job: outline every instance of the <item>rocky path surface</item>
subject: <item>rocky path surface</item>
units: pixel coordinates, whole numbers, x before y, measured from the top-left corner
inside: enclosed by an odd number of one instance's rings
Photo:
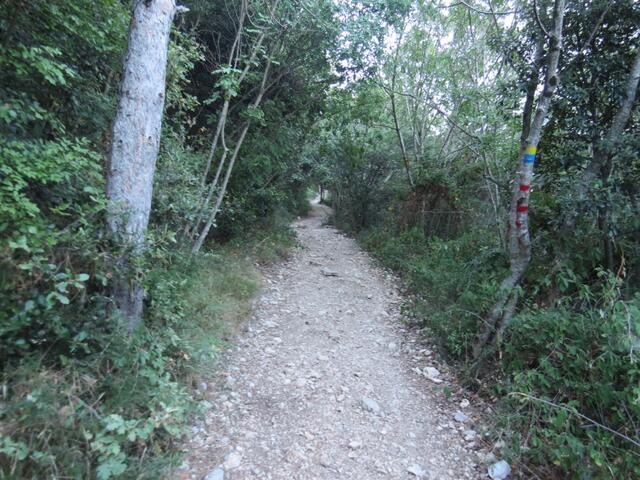
[[[463,479],[486,478],[475,463],[478,436],[471,426],[473,414],[466,398],[447,399],[442,389],[449,384],[446,375],[435,369],[432,352],[407,333],[399,320],[399,296],[392,278],[370,260],[353,240],[322,224],[327,210],[316,204],[310,217],[294,223],[302,248],[288,260],[266,275],[264,292],[258,300],[254,316],[220,364],[217,372],[209,379],[207,395],[212,406],[204,421],[193,428],[194,434],[186,448],[191,453],[175,478],[217,480],[264,479],[300,480],[327,479]]]

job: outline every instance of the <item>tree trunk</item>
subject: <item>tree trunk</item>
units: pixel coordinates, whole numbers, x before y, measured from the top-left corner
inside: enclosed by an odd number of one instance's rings
[[[508,238],[510,261],[510,272],[500,285],[499,297],[481,331],[473,348],[473,358],[478,361],[484,348],[494,334],[498,323],[503,331],[517,304],[509,302],[528,267],[531,257],[531,241],[528,216],[530,188],[533,177],[535,159],[544,121],[547,115],[552,97],[559,82],[558,64],[562,42],[562,30],[565,6],[565,0],[555,0],[553,18],[553,28],[549,35],[549,51],[547,57],[547,68],[543,90],[538,99],[536,112],[520,154],[520,164],[516,177],[508,220],[509,229]],[[523,124],[523,131],[527,129],[528,125]],[[505,313],[509,318],[505,319]]]
[[[594,151],[593,160],[583,172],[578,187],[578,196],[579,200],[584,200],[587,196],[595,180],[597,179],[606,163],[609,155],[613,152],[626,125],[630,116],[636,98],[638,86],[640,79],[640,50],[634,60],[625,89],[625,94],[623,98],[619,109],[614,118],[610,127],[601,144]],[[573,225],[576,219],[575,217],[571,219]]]
[[[404,33],[404,22],[402,28],[395,51],[390,96],[392,115],[394,123],[394,127],[398,140],[404,165],[410,187],[413,191],[415,187],[411,172],[411,167],[404,140],[397,116],[396,96],[397,70],[399,51]]]
[[[210,148],[204,173],[201,182],[202,195],[207,194],[197,208],[195,221],[191,224],[187,223],[184,230],[184,235],[187,240],[198,234],[200,224],[206,220],[206,210],[218,185],[221,173],[225,164],[228,150],[224,144],[225,140],[224,130],[229,113],[231,97],[226,95],[218,120],[215,134]],[[237,33],[229,55],[229,63],[237,68],[241,55],[240,47],[245,18],[248,7],[247,0],[243,0],[243,4]],[[258,36],[251,49],[250,56],[238,78],[238,86],[243,83],[262,47],[266,34],[264,30]],[[223,143],[223,151],[213,181],[207,186],[206,184],[219,140]],[[275,0],[271,7],[270,12],[272,16],[279,1]]]
[[[585,209],[583,205],[590,193],[596,180],[601,176],[604,186],[608,183],[610,173],[613,169],[613,157],[625,127],[628,122],[637,97],[637,92],[640,81],[640,50],[635,57],[625,87],[623,98],[608,130],[601,141],[593,141],[593,156],[591,162],[582,172],[578,180],[575,194],[577,207],[567,216],[560,232],[565,235],[574,230],[578,219]],[[609,269],[614,269],[613,254],[613,242],[607,232],[608,228],[609,206],[599,208],[599,225],[603,234],[603,246],[605,263]],[[563,260],[562,255],[557,255],[555,264],[561,264]]]
[[[219,191],[214,207],[208,219],[193,245],[192,254],[198,253],[202,246],[210,230],[214,223],[223,201],[231,174],[240,150],[250,126],[250,122],[246,122],[242,130],[230,159],[224,179]],[[267,82],[271,67],[271,58],[267,62],[258,94],[252,105],[255,109],[259,106],[267,89]]]
[[[144,249],[145,233],[148,224],[151,204],[153,181],[159,145],[164,104],[167,56],[170,28],[176,11],[183,7],[176,7],[174,0],[138,0],[134,3],[129,33],[127,54],[124,61],[122,82],[116,114],[113,126],[107,178],[106,192],[109,203],[107,214],[107,226],[111,235],[121,249],[114,260],[116,274],[112,288],[112,301],[131,331],[139,324],[142,315],[144,290],[135,271],[136,260],[140,258]]]

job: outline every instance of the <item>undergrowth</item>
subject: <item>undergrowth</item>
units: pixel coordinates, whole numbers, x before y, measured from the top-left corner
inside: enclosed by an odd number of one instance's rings
[[[250,312],[252,300],[261,285],[255,264],[275,261],[283,257],[294,244],[293,234],[280,226],[259,231],[243,241],[235,241],[194,258],[174,254],[161,260],[146,276],[148,306],[144,326],[130,336],[119,328],[82,330],[74,336],[69,348],[57,351],[54,343],[48,349],[10,358],[3,366],[0,381],[0,479],[41,479],[46,478],[99,479],[118,478],[155,479],[180,460],[179,443],[191,418],[207,407],[195,388],[200,373],[204,367],[210,367],[236,328]]]

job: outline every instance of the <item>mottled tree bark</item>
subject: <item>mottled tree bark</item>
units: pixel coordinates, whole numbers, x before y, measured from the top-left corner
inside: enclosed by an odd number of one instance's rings
[[[129,32],[127,53],[124,61],[122,82],[115,119],[113,124],[106,190],[109,206],[107,213],[108,230],[120,249],[113,261],[116,270],[112,288],[112,299],[117,310],[126,322],[130,331],[140,323],[143,307],[143,287],[135,272],[135,263],[144,250],[145,235],[150,213],[153,182],[159,145],[165,93],[167,54],[170,30],[174,15],[179,8],[173,0],[135,0]]]
[[[516,289],[528,267],[531,257],[531,240],[529,228],[529,199],[534,170],[534,164],[543,124],[548,112],[552,97],[559,82],[558,65],[562,42],[562,33],[565,5],[565,0],[554,0],[553,27],[549,34],[549,49],[547,55],[547,68],[543,90],[537,101],[536,112],[520,151],[520,162],[515,181],[508,221],[508,241],[510,261],[510,271],[501,283],[498,298],[479,334],[473,349],[473,358],[479,360],[483,349],[497,329],[504,330],[515,310],[516,302],[512,300]],[[528,126],[524,121],[523,132]]]

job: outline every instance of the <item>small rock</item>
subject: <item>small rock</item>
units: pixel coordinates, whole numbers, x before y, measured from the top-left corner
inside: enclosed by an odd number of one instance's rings
[[[200,382],[198,386],[199,391],[202,392],[206,392],[208,388],[208,384],[205,382]]]
[[[362,407],[364,410],[375,414],[379,414],[381,411],[381,409],[379,405],[376,401],[372,399],[367,397],[363,397],[360,402]]]
[[[240,466],[242,460],[242,456],[240,453],[236,452],[230,452],[232,453],[228,454],[223,465],[224,469],[229,470],[234,469]]]
[[[362,442],[357,440],[353,440],[355,441],[351,441],[348,445],[350,449],[354,449],[354,450],[359,448],[362,447]]]
[[[434,382],[435,383],[439,383],[443,381],[439,378],[441,374],[439,370],[433,367],[425,367],[423,371],[425,376],[430,380]]]
[[[463,434],[464,439],[467,441],[472,441],[476,439],[477,433],[475,430],[469,429],[471,430],[465,430]]]
[[[511,471],[510,465],[504,460],[500,460],[489,467],[488,470],[489,477],[493,480],[502,480],[506,479],[509,475]]]
[[[470,406],[470,403],[468,399],[463,399],[459,404],[461,408],[466,408]]]
[[[459,411],[454,414],[454,420],[461,423],[466,421],[467,419],[467,417],[463,412]]]
[[[322,275],[326,276],[337,277],[339,276],[337,272],[326,268],[323,268],[319,271],[321,271]]]
[[[419,478],[422,478],[426,476],[427,472],[423,467],[417,464],[412,464],[414,465],[409,466],[407,470],[409,473]]]
[[[478,452],[476,458],[477,462],[481,464],[488,465],[493,463],[497,461],[497,458],[493,452],[486,453],[482,452]]]
[[[215,468],[217,469],[211,471],[204,476],[202,480],[224,480],[224,470],[221,468]]]

